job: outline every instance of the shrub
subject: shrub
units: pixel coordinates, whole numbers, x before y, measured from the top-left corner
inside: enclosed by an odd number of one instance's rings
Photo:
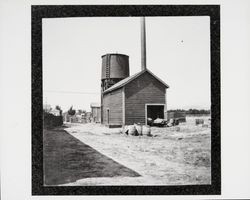
[[[43,122],[44,128],[53,128],[59,126],[61,126],[63,123],[63,117],[61,116],[56,116],[50,113],[44,112],[43,113]]]

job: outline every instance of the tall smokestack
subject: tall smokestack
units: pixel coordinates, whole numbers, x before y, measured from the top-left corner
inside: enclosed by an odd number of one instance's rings
[[[141,17],[141,67],[142,71],[146,69],[146,37],[145,22],[145,17]]]

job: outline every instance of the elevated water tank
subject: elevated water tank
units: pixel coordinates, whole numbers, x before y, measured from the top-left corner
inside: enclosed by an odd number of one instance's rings
[[[129,76],[129,56],[122,54],[106,54],[102,56],[102,76],[101,78],[102,80],[107,79],[121,80]]]

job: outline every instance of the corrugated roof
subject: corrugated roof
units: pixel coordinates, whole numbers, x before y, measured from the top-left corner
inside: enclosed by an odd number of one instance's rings
[[[167,88],[169,88],[169,86],[163,81],[151,72],[151,71],[147,69],[142,71],[141,71],[133,75],[122,80],[115,84],[111,87],[104,91],[104,94],[110,92],[114,90],[122,87],[138,77],[144,73],[147,72],[150,74],[159,81]]]

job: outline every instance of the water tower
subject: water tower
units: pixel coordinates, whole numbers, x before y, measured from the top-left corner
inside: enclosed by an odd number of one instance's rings
[[[103,113],[103,92],[118,82],[129,76],[129,56],[123,54],[119,54],[115,53],[117,54],[106,54],[102,56],[102,64],[101,83],[101,113]],[[101,122],[103,122],[103,114],[101,114]]]
[[[122,54],[106,54],[102,56],[102,67],[101,84],[102,92],[104,91],[116,83],[129,76],[129,56]]]

